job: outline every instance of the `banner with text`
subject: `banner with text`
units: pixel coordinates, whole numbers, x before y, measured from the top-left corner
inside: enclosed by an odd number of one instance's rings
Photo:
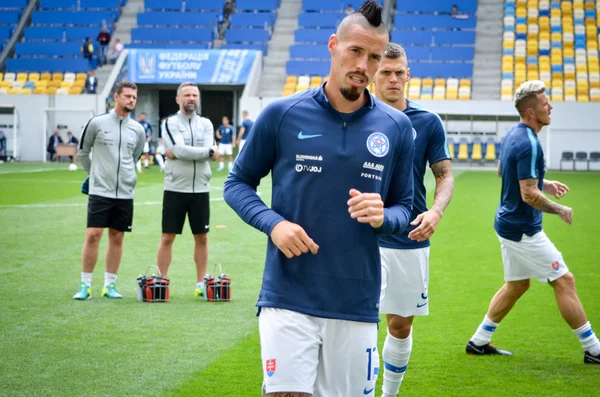
[[[255,60],[260,52],[255,50],[173,50],[151,49],[130,49],[128,59],[129,81],[136,83],[142,83],[153,84],[157,83],[168,84],[178,84],[186,81],[190,81],[199,84],[225,84],[238,85],[245,84],[249,76]]]

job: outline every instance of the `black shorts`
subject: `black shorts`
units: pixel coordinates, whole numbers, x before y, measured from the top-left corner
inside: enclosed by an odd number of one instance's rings
[[[210,216],[209,193],[185,193],[169,191],[164,191],[163,202],[162,225],[162,233],[168,233],[181,234],[184,226],[186,214],[187,214],[191,230],[193,234],[201,234],[209,232],[209,220]]]
[[[133,212],[133,199],[116,199],[99,196],[89,195],[88,207],[87,228],[111,228],[120,231],[127,232],[131,232],[132,228]]]

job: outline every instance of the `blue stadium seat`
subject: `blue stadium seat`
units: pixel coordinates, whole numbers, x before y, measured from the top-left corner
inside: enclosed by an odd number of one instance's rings
[[[290,46],[290,59],[318,59],[329,60],[331,57],[327,45],[297,44],[293,44],[295,45]]]
[[[440,29],[457,29],[470,28],[474,29],[476,25],[476,18],[473,17],[468,19],[457,19],[453,18],[449,15],[417,14],[410,14],[396,13],[394,21],[394,28],[399,29],[426,28],[427,29],[435,28]]]
[[[267,43],[255,44],[228,43],[222,46],[221,45],[221,49],[240,49],[255,50],[262,51],[264,55],[266,55],[268,46]]]
[[[459,1],[453,0],[429,0],[425,1],[421,0],[404,0],[397,3],[396,7],[398,11],[411,12],[441,12],[450,13],[453,5],[457,3],[459,12],[466,13],[474,13],[477,9],[477,0],[463,0]]]
[[[445,47],[438,46],[434,47],[431,47],[432,60],[451,61],[472,61],[474,57],[474,47]]]
[[[75,72],[73,73],[86,72],[89,70],[89,63],[87,59],[81,58],[71,59],[73,58],[16,58],[12,59],[8,59],[6,63],[6,71],[11,72]]]
[[[145,10],[171,10],[182,11],[182,0],[145,0]]]
[[[18,24],[20,16],[21,16],[21,11],[17,10],[2,10],[2,12],[0,12],[0,25],[14,25]]]
[[[435,31],[434,34],[434,38],[436,45],[444,44],[451,45],[463,44],[466,45],[475,45],[475,31]]]
[[[1,26],[0,29],[0,40],[6,39],[8,40],[11,36],[13,29],[12,27],[5,26]]]
[[[110,25],[114,19],[114,11],[39,11],[32,14],[32,25],[96,25],[100,26],[104,24]]]
[[[211,43],[192,43],[194,44],[186,43],[180,43],[176,44],[168,43],[131,43],[125,45],[126,48],[149,49],[166,49],[170,50],[185,49],[211,49]]]
[[[302,28],[336,28],[345,15],[341,13],[326,13],[308,12],[304,12],[299,15],[298,19],[299,27]]]
[[[411,62],[420,60],[427,61],[431,61],[431,48],[433,47],[427,46],[408,46],[404,47],[406,52],[407,58],[409,62],[410,67]]]
[[[339,0],[303,0],[302,11],[336,11],[341,12],[344,8],[342,2]]]
[[[162,12],[150,11],[143,13],[138,13],[137,18],[138,26],[142,27],[147,26],[184,26],[207,27],[217,26],[218,12],[200,12],[196,13],[186,12]]]
[[[64,28],[60,27],[26,27],[24,30],[24,36],[27,41],[46,40],[51,40],[58,41],[63,40],[64,36]],[[98,31],[97,27],[95,30]]]
[[[132,42],[186,42],[190,43],[195,42],[212,42],[213,38],[213,29],[207,28],[133,28],[131,31]]]
[[[186,0],[185,5],[186,11],[216,11],[220,12],[224,9],[225,0]]]
[[[236,0],[236,9],[243,11],[250,11],[254,10],[259,11],[276,11],[279,7],[279,0]]]
[[[65,27],[64,29],[67,41],[74,41],[83,42],[86,37],[90,37],[94,43],[96,38],[99,33],[99,27],[90,27],[80,26],[78,27]]]
[[[392,33],[392,41],[397,43],[401,43],[405,45],[413,44],[414,45],[431,45],[433,41],[433,31],[417,30],[413,31],[401,30],[394,30]]]
[[[268,26],[273,26],[276,17],[276,13],[264,12],[259,13],[238,13],[231,15],[230,20],[230,26],[234,28],[239,27],[265,27],[265,23]]]
[[[1,3],[1,8],[4,9],[24,9],[26,6],[27,8],[28,0],[2,0]]]
[[[330,69],[330,61],[303,61],[291,60],[287,62],[286,71],[287,75],[311,75],[324,76],[329,75]]]
[[[120,0],[80,0],[79,4],[79,8],[84,10],[87,9],[118,9],[120,6]],[[45,10],[50,9],[78,9],[78,0],[40,0],[40,8]]]
[[[412,78],[413,77],[417,77],[448,78],[452,77],[457,78],[471,78],[473,70],[473,63],[422,63],[414,62],[410,64]]]
[[[335,29],[299,29],[295,31],[295,43],[328,43],[330,36],[335,33]]]
[[[76,57],[82,55],[81,50],[82,43],[72,42],[25,42],[23,43],[17,43],[15,52],[17,57],[28,56],[57,56]]]
[[[255,29],[243,28],[231,28],[226,31],[225,38],[228,43],[265,43],[269,41],[269,35],[268,31],[260,28]]]

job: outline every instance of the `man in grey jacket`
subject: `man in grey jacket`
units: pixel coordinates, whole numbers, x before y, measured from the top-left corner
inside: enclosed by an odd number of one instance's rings
[[[84,169],[89,175],[89,195],[86,238],[83,246],[81,284],[73,299],[80,300],[91,298],[91,288],[92,274],[97,261],[99,243],[105,228],[109,228],[108,235],[109,240],[106,254],[105,285],[101,295],[110,298],[123,298],[116,288],[116,279],[122,256],[124,232],[130,232],[132,227],[134,187],[137,179],[135,165],[142,153],[145,140],[144,129],[138,122],[130,118],[129,114],[135,107],[137,99],[137,86],[129,82],[121,82],[117,84],[114,96],[115,108],[108,113],[92,118],[84,128],[80,142],[79,159]]]
[[[176,235],[182,233],[186,215],[195,241],[193,257],[196,265],[197,281],[195,295],[200,296],[204,294],[203,278],[206,272],[208,257],[209,205],[209,183],[212,173],[208,160],[216,160],[219,154],[214,142],[214,129],[211,121],[196,114],[199,101],[199,89],[195,83],[183,83],[178,87],[176,100],[180,108],[179,112],[165,119],[165,129],[166,157],[162,222],[162,235],[157,255],[157,263],[162,275],[167,275],[172,255],[172,248]]]

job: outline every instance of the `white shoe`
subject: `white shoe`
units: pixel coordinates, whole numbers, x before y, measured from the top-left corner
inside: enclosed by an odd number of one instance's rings
[[[221,171],[225,168],[224,167],[221,167],[217,168],[217,171]]]

